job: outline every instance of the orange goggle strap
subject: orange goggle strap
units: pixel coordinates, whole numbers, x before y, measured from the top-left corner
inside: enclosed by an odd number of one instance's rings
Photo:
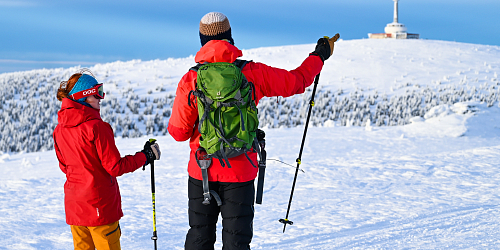
[[[105,94],[103,91],[103,84],[99,84],[90,89],[85,90],[72,94],[70,97],[75,100],[78,100],[82,98],[94,95],[99,98],[102,99],[104,99]]]

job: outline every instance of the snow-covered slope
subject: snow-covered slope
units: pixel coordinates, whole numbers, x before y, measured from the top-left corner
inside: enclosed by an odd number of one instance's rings
[[[334,56],[326,62],[320,78],[320,87],[313,116],[315,126],[309,129],[296,189],[289,218],[295,223],[283,234],[279,219],[285,216],[294,169],[275,160],[293,164],[298,155],[303,126],[288,126],[286,121],[303,121],[304,105],[310,97],[310,92],[295,97],[263,100],[261,104],[261,122],[266,128],[269,164],[266,179],[263,205],[257,205],[252,249],[492,249],[499,245],[500,220],[498,214],[500,170],[496,167],[500,153],[500,111],[498,104],[499,47],[426,40],[354,40],[337,42]],[[170,106],[178,80],[194,62],[191,57],[182,59],[118,62],[94,66],[90,69],[105,83],[106,98],[102,116],[118,130],[117,144],[123,155],[136,152],[150,136],[145,136],[147,128],[156,136],[162,148],[162,160],[156,164],[156,208],[160,249],[183,249],[183,240],[188,227],[187,214],[187,163],[189,152],[188,144],[176,142],[159,128],[148,126],[146,121],[156,117],[166,125],[168,121]],[[34,153],[14,153],[4,149],[0,156],[0,249],[70,249],[72,245],[71,234],[64,217],[63,188],[65,177],[59,170],[55,153],[48,148],[33,148]],[[42,119],[47,126],[39,129],[47,132],[56,121],[54,115],[57,110],[55,95],[59,82],[79,69],[50,69],[0,74],[2,130],[0,141],[15,144],[24,143],[21,137],[7,137],[17,131],[8,129],[26,122],[35,124]],[[139,171],[119,177],[125,216],[121,221],[123,249],[151,249],[152,219],[149,171]],[[315,46],[314,44],[244,50],[244,58],[288,69],[296,67]],[[22,119],[21,115],[32,100],[33,104],[48,103],[39,113],[33,112]],[[136,138],[123,138],[124,126],[130,132],[139,131],[143,135]],[[377,119],[396,126],[377,126]],[[389,123],[395,117],[404,122]],[[379,110],[387,117],[375,116]],[[26,138],[34,140],[27,132]]]
[[[411,119],[417,116],[424,117],[429,110],[437,105],[468,101],[484,102],[491,107],[498,99],[498,75],[500,47],[437,41],[415,40],[354,40],[337,42],[334,56],[327,61],[321,74],[319,91],[312,121],[313,126],[327,125],[364,126],[368,122],[376,126],[409,124]],[[133,138],[144,135],[165,135],[177,83],[185,72],[195,64],[192,57],[180,59],[157,60],[144,62],[138,60],[97,65],[91,68],[98,80],[104,82],[107,95],[101,111],[103,118],[113,126],[116,136]],[[0,152],[33,152],[52,149],[51,133],[57,123],[56,116],[60,103],[55,100],[55,94],[60,82],[69,78],[79,68],[69,68],[0,74],[0,91],[5,94],[0,96],[0,125],[3,129],[0,139]],[[264,99],[259,105],[260,126],[269,128],[292,127],[303,124],[305,118],[309,94],[283,99]],[[296,68],[315,46],[305,45],[253,49],[244,51],[244,59],[258,61],[274,66],[289,69]]]

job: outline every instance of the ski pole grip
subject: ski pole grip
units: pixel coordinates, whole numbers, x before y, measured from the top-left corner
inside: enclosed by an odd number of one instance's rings
[[[147,141],[151,144],[154,144],[157,140],[153,138],[151,138]],[[143,165],[143,169],[141,170],[145,171],[145,168],[147,164],[145,165]]]

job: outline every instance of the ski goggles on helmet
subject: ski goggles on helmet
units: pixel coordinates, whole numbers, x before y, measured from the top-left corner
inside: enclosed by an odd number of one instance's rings
[[[97,99],[104,99],[105,95],[105,94],[103,91],[103,85],[102,83],[97,85],[92,88],[75,93],[70,96],[72,98],[75,100],[94,95]]]

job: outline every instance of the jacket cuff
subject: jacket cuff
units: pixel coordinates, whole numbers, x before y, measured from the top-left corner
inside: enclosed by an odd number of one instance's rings
[[[308,55],[311,56],[311,55],[320,57],[320,58],[324,64],[325,59],[324,61],[324,59],[321,55],[315,52],[313,52]]]
[[[193,133],[193,129],[185,129],[174,126],[170,123],[169,122],[167,129],[170,135],[177,141],[185,141],[187,140],[191,137]]]

